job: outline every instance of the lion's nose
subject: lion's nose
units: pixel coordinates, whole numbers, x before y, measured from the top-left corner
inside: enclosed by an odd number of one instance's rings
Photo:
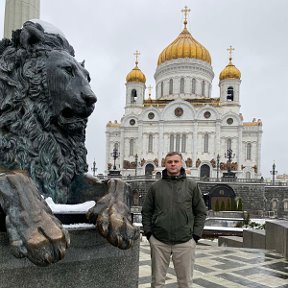
[[[92,94],[86,94],[82,93],[82,97],[85,101],[88,106],[93,105],[95,102],[96,104],[97,98],[94,93]]]

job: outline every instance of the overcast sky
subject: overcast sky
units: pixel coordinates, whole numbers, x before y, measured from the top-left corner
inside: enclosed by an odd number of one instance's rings
[[[241,111],[246,123],[254,118],[263,120],[262,163],[261,172],[264,177],[269,177],[274,159],[278,174],[288,173],[288,138],[287,133],[288,115],[287,111],[288,103],[288,30],[288,0],[148,0],[100,0],[41,0],[41,18],[55,25],[64,33],[76,52],[76,57],[78,61],[86,60],[86,67],[90,72],[92,80],[91,85],[98,98],[95,109],[89,120],[86,141],[89,170],[95,158],[99,174],[105,171],[105,129],[108,121],[120,120],[124,113],[125,95],[125,77],[134,66],[135,59],[134,50],[140,50],[139,67],[146,76],[146,86],[153,85],[152,98],[154,97],[155,85],[154,76],[158,57],[162,50],[176,38],[183,28],[183,15],[181,11],[186,4],[191,10],[188,19],[188,29],[194,37],[209,50],[215,75],[213,82],[212,97],[219,97],[219,74],[228,63],[228,53],[226,49],[231,45],[235,48],[233,55],[233,63],[242,72],[240,92]],[[0,0],[0,19],[4,19],[4,0]],[[0,36],[3,37],[3,21],[0,21]]]

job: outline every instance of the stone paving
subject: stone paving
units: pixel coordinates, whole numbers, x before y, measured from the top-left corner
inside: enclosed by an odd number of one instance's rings
[[[261,288],[288,288],[288,261],[284,259],[281,255],[265,250],[238,248],[217,247],[217,243],[206,240],[200,240],[197,248],[193,282],[193,288],[234,288],[238,287]],[[140,245],[139,288],[146,288],[150,287],[151,272],[150,261],[150,248],[148,242],[144,236]],[[177,288],[175,272],[171,261],[166,280],[166,288]]]

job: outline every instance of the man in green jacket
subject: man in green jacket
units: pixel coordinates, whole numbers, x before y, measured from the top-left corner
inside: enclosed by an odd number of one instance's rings
[[[183,159],[181,154],[177,152],[169,152],[165,158],[165,168],[162,173],[162,178],[152,184],[148,192],[142,207],[142,222],[145,235],[150,242],[152,263],[152,279],[151,288],[157,288],[164,287],[165,283],[165,279],[169,265],[171,255],[177,278],[178,288],[188,288],[192,287],[193,266],[194,266],[196,242],[201,238],[207,211],[202,195],[196,183],[190,179],[186,178],[185,170],[182,166]]]

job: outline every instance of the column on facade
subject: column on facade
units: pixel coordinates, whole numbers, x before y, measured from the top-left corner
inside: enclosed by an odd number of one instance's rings
[[[242,139],[243,131],[243,126],[240,126],[239,124],[238,129],[238,147],[237,147],[238,149],[236,157],[238,158],[236,160],[238,164],[238,171],[242,171],[241,167],[243,163],[243,152],[242,154],[243,148],[243,143]]]
[[[187,156],[191,158],[193,162],[197,160],[193,159],[193,150],[194,152],[193,144],[194,146],[193,141],[193,132],[189,132],[185,135],[187,135],[186,146],[186,150]]]
[[[124,168],[123,167],[123,163],[125,155],[125,138],[124,127],[121,127],[120,130],[120,140],[119,147],[120,145],[119,149],[120,155],[119,159],[120,169]],[[122,146],[121,144],[122,142]]]
[[[193,123],[192,128],[193,134],[192,138],[193,142],[192,150],[193,149],[192,153],[193,157],[192,155],[193,159],[192,157],[193,163],[193,167],[196,167],[197,156],[198,150],[198,123],[194,122],[196,123]]]
[[[164,158],[164,123],[165,122],[161,121],[158,126],[158,129],[159,137],[157,145],[158,147],[158,154],[159,166],[161,166],[161,160],[163,156]]]
[[[145,158],[145,150],[143,144],[144,146],[144,142],[142,138],[144,136],[143,133],[143,123],[142,121],[138,121],[138,131],[137,140],[135,144],[136,144],[135,152],[141,159],[138,158],[139,163],[142,159],[143,158]]]
[[[222,156],[221,153],[221,120],[219,119],[217,119],[215,125],[215,149],[214,153],[215,157],[215,161],[217,161],[217,157],[219,154],[220,160]],[[216,178],[217,176],[217,166],[216,168],[216,173],[214,170],[213,173],[214,175],[212,176]],[[220,174],[220,171],[219,172]]]

